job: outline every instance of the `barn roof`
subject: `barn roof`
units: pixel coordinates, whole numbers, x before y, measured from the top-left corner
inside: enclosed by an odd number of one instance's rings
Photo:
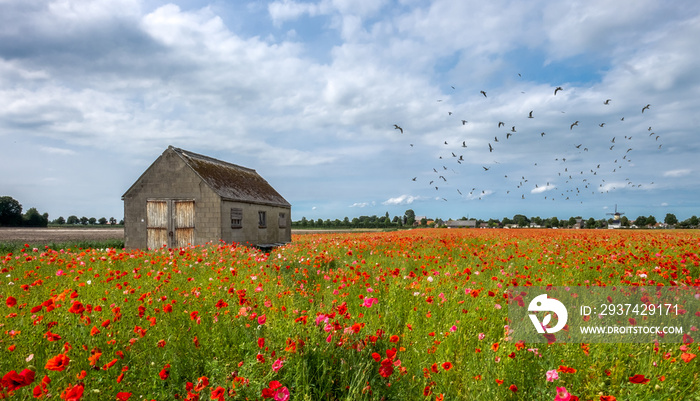
[[[175,147],[169,146],[169,150],[173,151],[182,158],[185,163],[213,190],[224,199],[237,201],[275,205],[288,207],[292,207],[270,184],[253,169],[248,168],[219,160]]]
[[[248,168],[219,160],[175,147],[169,146],[165,152],[172,152],[181,158],[185,164],[195,172],[202,180],[206,184],[223,199],[227,200],[287,207],[292,207],[272,186],[253,169]],[[135,182],[127,192],[127,194],[136,186]]]

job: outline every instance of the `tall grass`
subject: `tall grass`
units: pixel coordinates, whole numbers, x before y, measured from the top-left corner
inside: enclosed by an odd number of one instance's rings
[[[4,257],[0,266],[0,375],[27,368],[36,370],[36,381],[15,391],[13,399],[27,399],[44,375],[51,379],[46,391],[55,398],[77,383],[84,385],[84,399],[115,399],[119,392],[131,393],[131,399],[210,399],[220,386],[224,391],[223,399],[261,399],[265,396],[296,400],[480,400],[553,400],[557,386],[564,386],[583,401],[612,395],[620,400],[700,400],[698,373],[697,343],[682,349],[679,344],[521,344],[510,341],[504,292],[510,285],[573,285],[598,282],[608,285],[671,285],[699,283],[698,234],[637,232],[561,231],[414,230],[407,232],[295,236],[293,243],[264,254],[256,249],[224,244],[179,249],[125,252],[113,246],[101,251],[94,247],[25,249]],[[46,361],[61,353],[71,358],[66,370],[48,370]],[[568,367],[554,383],[545,380],[546,371]],[[628,379],[642,373],[650,382],[638,385]],[[644,270],[648,275],[627,274]]]

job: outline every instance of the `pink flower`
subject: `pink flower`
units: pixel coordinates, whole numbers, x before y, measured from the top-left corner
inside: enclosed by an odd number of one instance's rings
[[[276,372],[280,370],[283,367],[284,361],[280,359],[278,359],[272,364],[272,368],[274,372]]]
[[[451,332],[455,332],[457,329],[458,328],[454,325],[448,330]]]
[[[321,314],[316,318],[315,323],[317,325],[321,324],[319,323],[324,323],[328,322],[329,318],[324,314]]]
[[[376,298],[365,298],[363,303],[361,306],[365,307],[370,308],[373,304],[378,303],[378,299]]]
[[[553,381],[558,379],[559,377],[558,373],[557,373],[556,369],[552,369],[554,370],[547,371],[546,374],[546,380],[550,382],[554,382]]]
[[[565,387],[558,387],[556,388],[557,394],[555,398],[554,401],[570,401],[572,397]]]
[[[480,333],[478,336],[479,340],[483,340],[485,338],[485,334],[484,333]]]
[[[258,320],[258,324],[261,325],[265,324],[266,320],[266,315],[264,314],[260,316],[259,315],[257,322]]]
[[[274,400],[277,401],[288,401],[290,397],[290,395],[289,391],[286,386],[281,388],[275,393]]]

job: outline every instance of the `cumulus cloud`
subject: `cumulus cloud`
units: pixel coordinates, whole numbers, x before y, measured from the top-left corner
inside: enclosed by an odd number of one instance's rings
[[[48,154],[52,154],[66,156],[74,155],[77,153],[73,150],[64,148],[50,147],[46,146],[42,146],[38,149],[43,152]]]
[[[446,0],[402,2],[400,8],[378,0],[274,0],[265,6],[234,6],[224,1],[200,8],[175,0],[161,7],[137,0],[40,0],[0,2],[0,135],[6,154],[41,155],[110,154],[114,164],[90,167],[98,177],[123,172],[119,185],[96,180],[94,191],[106,194],[113,214],[122,213],[121,193],[169,144],[260,170],[294,205],[297,198],[319,206],[312,214],[342,212],[352,199],[382,199],[387,209],[420,203],[421,215],[460,214],[465,203],[445,201],[491,198],[500,202],[480,202],[485,218],[522,207],[546,211],[573,208],[573,202],[538,203],[539,195],[555,188],[540,184],[557,178],[556,199],[580,192],[575,208],[585,207],[611,190],[643,186],[654,205],[661,204],[660,191],[649,182],[663,183],[664,191],[689,187],[677,177],[691,177],[699,144],[693,139],[700,81],[694,69],[700,62],[695,39],[700,33],[700,2],[681,0],[672,8],[661,0],[561,2],[499,0],[477,3]],[[27,171],[27,181],[40,182],[44,160],[27,157],[0,160],[0,168]],[[350,207],[374,207],[374,202],[357,202]],[[404,127],[403,135],[393,128],[394,123]],[[641,108],[647,103],[653,105],[642,115]],[[659,137],[647,135],[650,125]],[[554,96],[556,85],[565,88]],[[505,136],[513,125],[518,131]]]
[[[555,189],[556,188],[552,185],[541,185],[543,186],[538,186],[534,188],[529,192],[533,194],[541,193]]]
[[[664,172],[663,176],[666,177],[680,177],[689,175],[692,171],[691,169],[675,169],[677,170],[672,170]]]
[[[354,208],[362,208],[374,206],[377,203],[373,201],[371,202],[357,202],[350,205],[349,207]]]
[[[382,203],[384,205],[408,205],[420,200],[425,199],[420,196],[415,196],[404,194],[397,197],[390,198]]]

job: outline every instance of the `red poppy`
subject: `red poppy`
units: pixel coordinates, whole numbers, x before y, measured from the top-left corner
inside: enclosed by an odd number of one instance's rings
[[[73,303],[69,309],[67,310],[71,313],[78,314],[82,314],[85,310],[85,309],[81,302],[77,301],[73,301]]]
[[[612,396],[604,395],[605,396],[600,396],[600,401],[616,401],[616,397]]]
[[[449,362],[445,362],[442,364],[442,368],[447,371],[448,371],[453,367],[452,363],[448,361]]]
[[[34,381],[35,375],[34,371],[28,369],[24,369],[23,371],[18,374],[17,372],[13,370],[4,375],[1,380],[0,383],[4,387],[6,387],[8,391],[13,391],[19,388],[24,387],[30,384]]]
[[[211,397],[212,400],[223,401],[224,399],[225,394],[225,390],[223,387],[219,386],[216,389],[212,390]]]
[[[696,356],[696,354],[689,353],[685,353],[685,352],[681,354],[681,359],[685,362],[687,363],[694,359]]]
[[[258,338],[257,343],[259,348],[264,348],[265,344],[265,339],[263,338]]]
[[[646,376],[639,374],[637,374],[629,378],[629,382],[631,383],[644,384],[648,383],[651,380],[647,378],[644,377]]]
[[[518,391],[518,387],[514,384],[512,384],[509,386],[509,390],[510,390],[515,393],[516,392]]]
[[[398,335],[394,335],[390,336],[390,337],[389,341],[393,343],[397,343],[400,339]]]
[[[61,393],[60,398],[66,401],[79,401],[82,397],[84,390],[84,385],[80,384],[73,386],[69,384],[68,388],[67,388]]]
[[[128,392],[118,392],[116,396],[116,399],[120,401],[125,401],[129,399],[131,397],[132,393]]]
[[[17,302],[16,298],[12,297],[13,296],[8,296],[6,299],[6,305],[9,307],[14,307],[17,303]]]
[[[169,372],[170,364],[166,364],[163,369],[159,372],[159,376],[161,380],[166,380],[169,376]]]
[[[373,359],[377,362],[379,362],[381,359],[381,355],[375,352],[373,353],[371,354],[373,355],[371,355]]]
[[[567,373],[576,373],[577,370],[574,368],[569,367],[561,365],[560,365],[558,369],[557,370],[558,372]]]
[[[200,392],[209,385],[209,379],[205,376],[203,376],[199,378],[197,384],[194,388],[194,389],[196,392]]]
[[[64,354],[59,354],[48,360],[45,366],[45,369],[55,371],[63,371],[66,367],[70,360],[71,359]]]

